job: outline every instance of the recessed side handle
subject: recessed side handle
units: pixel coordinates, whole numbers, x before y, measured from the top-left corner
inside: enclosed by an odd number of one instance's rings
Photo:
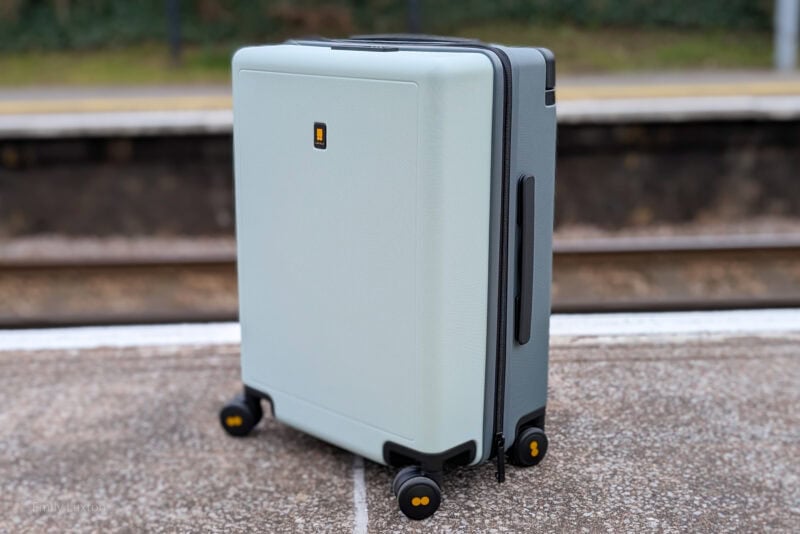
[[[516,340],[523,345],[530,341],[531,331],[533,298],[534,220],[535,192],[535,180],[533,176],[525,176],[519,180],[518,201],[518,221],[521,234],[518,263],[519,273],[519,293],[516,299]]]

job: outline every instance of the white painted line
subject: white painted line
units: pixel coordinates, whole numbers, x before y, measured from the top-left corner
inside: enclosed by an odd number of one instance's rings
[[[368,514],[365,475],[364,459],[356,454],[353,461],[353,485],[354,521],[353,534],[366,534],[368,531]]]
[[[611,100],[607,99],[569,101],[557,104],[558,123],[563,124],[599,123],[640,122],[688,122],[702,120],[746,120],[750,119],[771,120],[792,120],[800,117],[800,96],[726,96],[720,97],[649,98]]]
[[[153,325],[35,329],[13,330],[0,330],[0,351],[68,350],[73,349],[87,349],[107,347],[206,345],[238,344],[240,340],[239,323],[210,323],[204,324]]]
[[[228,110],[180,110],[176,111],[143,111],[121,112],[79,113],[53,113],[0,115],[0,138],[76,137],[90,135],[150,135],[200,133],[219,134],[231,133],[232,125],[232,112]]]
[[[550,329],[551,337],[571,337],[586,336],[599,337],[628,336],[635,337],[659,335],[738,335],[800,332],[800,309],[786,309],[766,310],[744,310],[697,312],[620,313],[598,314],[558,314],[551,317]]]

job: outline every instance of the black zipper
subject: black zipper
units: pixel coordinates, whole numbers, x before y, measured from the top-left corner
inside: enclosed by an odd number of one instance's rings
[[[495,53],[502,64],[504,81],[503,124],[503,150],[501,190],[501,215],[498,284],[497,333],[495,379],[495,397],[494,438],[493,442],[497,468],[496,475],[497,481],[501,483],[505,481],[505,437],[503,433],[504,419],[507,342],[508,256],[510,187],[511,109],[512,89],[511,66],[508,58],[504,51],[494,47],[485,47]]]

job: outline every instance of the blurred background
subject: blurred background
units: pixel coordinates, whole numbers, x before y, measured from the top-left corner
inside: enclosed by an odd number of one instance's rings
[[[236,292],[229,61],[237,47],[311,35],[335,37],[374,32],[419,32],[474,37],[485,41],[550,47],[557,56],[558,139],[554,311],[649,310],[800,306],[800,77],[796,69],[798,10],[796,0],[359,0],[336,1],[200,0],[0,0],[0,327],[219,320],[236,318]]]

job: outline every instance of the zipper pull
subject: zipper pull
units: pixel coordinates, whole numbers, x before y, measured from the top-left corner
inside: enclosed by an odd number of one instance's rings
[[[495,437],[495,444],[497,468],[496,477],[498,483],[503,483],[505,480],[505,440],[502,432],[498,432]]]

